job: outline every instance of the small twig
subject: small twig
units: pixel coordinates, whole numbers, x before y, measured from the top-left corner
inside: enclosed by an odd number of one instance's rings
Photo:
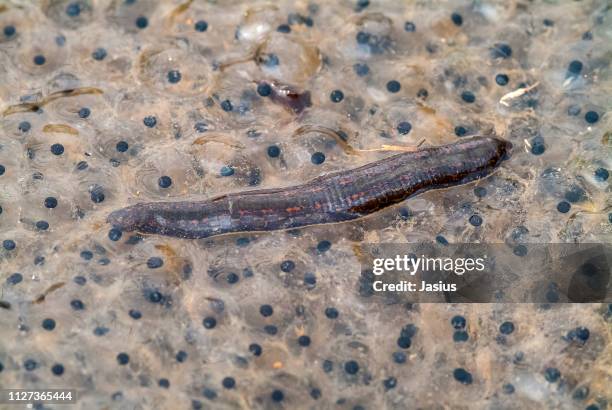
[[[367,149],[358,149],[357,152],[367,152],[390,151],[398,151],[413,152],[417,150],[425,141],[423,138],[416,146],[408,146],[386,145],[382,145],[381,148]]]
[[[519,97],[525,94],[533,89],[539,85],[539,82],[537,82],[532,85],[527,87],[521,88],[506,94],[500,99],[499,103],[505,106],[509,106],[509,105],[506,100],[511,100]]]

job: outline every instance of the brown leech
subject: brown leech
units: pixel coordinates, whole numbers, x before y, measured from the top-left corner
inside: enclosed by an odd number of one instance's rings
[[[201,201],[141,203],[112,212],[107,219],[109,223],[123,231],[135,231],[187,238],[204,238],[226,233],[281,230],[311,225],[342,222],[357,219],[431,189],[439,189],[463,184],[485,177],[493,172],[508,157],[511,143],[492,137],[474,137],[462,139],[454,144],[425,148],[392,156],[355,169],[337,172],[316,178],[305,184],[297,186],[232,193]]]

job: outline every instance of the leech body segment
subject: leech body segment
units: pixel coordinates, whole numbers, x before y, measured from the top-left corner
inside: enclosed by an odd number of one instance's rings
[[[166,202],[141,203],[114,211],[108,217],[108,222],[121,230],[164,235],[185,238],[204,238],[231,232],[272,231],[321,224],[342,222],[357,219],[431,189],[439,189],[468,183],[491,174],[508,155],[512,145],[504,140],[491,137],[471,137],[451,144],[398,154],[354,169],[332,173],[314,179],[302,185],[276,189],[255,190],[228,194],[202,201]]]

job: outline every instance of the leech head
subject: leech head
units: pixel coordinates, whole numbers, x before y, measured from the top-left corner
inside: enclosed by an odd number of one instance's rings
[[[512,145],[509,141],[493,137],[488,137],[493,143],[491,146],[491,151],[489,157],[488,166],[484,168],[483,177],[495,171],[500,165],[503,162],[510,159],[511,155]]]
[[[110,213],[106,221],[114,227],[124,231],[130,231],[139,230],[150,222],[150,212],[145,209],[139,208],[136,206],[129,207],[117,210]]]
[[[496,167],[503,161],[510,159],[513,146],[513,144],[506,140],[491,136],[475,136],[463,140],[466,141],[472,141],[481,142],[488,141],[488,144],[478,144],[485,151],[481,151],[479,155],[486,156],[489,160],[489,165]]]
[[[499,139],[495,138],[495,140],[498,146],[498,150],[500,154],[500,158],[499,162],[507,160],[511,158],[511,156],[513,145],[512,143],[506,140]]]
[[[509,159],[512,148],[512,144],[505,140],[491,136],[476,136],[465,139],[458,143],[464,145],[467,150],[467,155],[463,156],[461,168],[463,172],[456,174],[456,178],[463,183],[467,183],[480,178],[486,177],[496,170],[502,162]]]

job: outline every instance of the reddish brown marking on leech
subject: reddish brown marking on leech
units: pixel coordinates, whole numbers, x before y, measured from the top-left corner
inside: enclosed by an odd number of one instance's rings
[[[347,221],[362,217],[431,189],[439,189],[467,183],[488,176],[507,158],[511,147],[511,143],[492,137],[474,137],[462,139],[454,144],[425,148],[392,156],[355,169],[337,172],[316,178],[305,184],[286,188],[257,190],[233,193],[202,201],[141,203],[112,212],[107,219],[109,223],[125,231],[135,231],[187,238],[203,238],[231,232],[267,231]]]

